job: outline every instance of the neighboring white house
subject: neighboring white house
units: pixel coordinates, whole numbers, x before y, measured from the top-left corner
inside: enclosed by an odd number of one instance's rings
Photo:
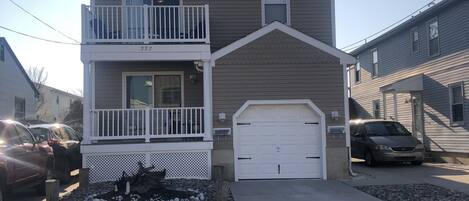
[[[38,107],[36,115],[37,115],[37,119],[48,122],[63,122],[63,121],[70,109],[70,105],[76,100],[82,101],[82,97],[48,86],[44,85],[39,88],[41,94],[42,100],[38,102]]]
[[[32,82],[27,75],[24,69],[4,37],[0,37],[0,119],[14,119],[18,120],[29,119],[35,119],[35,111],[37,100],[39,93]]]

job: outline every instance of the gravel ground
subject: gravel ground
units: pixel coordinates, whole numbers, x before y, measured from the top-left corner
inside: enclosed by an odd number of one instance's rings
[[[181,179],[168,179],[164,181],[168,188],[176,190],[186,190],[203,192],[205,196],[205,200],[209,201],[213,201],[215,196],[215,183],[209,180]],[[68,195],[63,198],[62,201],[78,201],[89,200],[90,196],[95,195],[103,194],[113,190],[113,182],[105,182],[101,183],[90,184],[88,188],[78,188]],[[223,185],[223,189],[225,197],[223,200],[230,201],[234,201],[229,190],[229,183],[225,182]]]
[[[403,184],[399,185],[384,185],[362,186],[356,186],[355,188],[378,198],[384,201],[469,201],[469,195],[430,184]]]

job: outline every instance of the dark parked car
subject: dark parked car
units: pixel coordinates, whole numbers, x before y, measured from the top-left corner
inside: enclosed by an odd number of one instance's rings
[[[71,179],[70,172],[81,167],[82,157],[80,151],[80,145],[81,137],[70,127],[66,125],[62,124],[42,124],[38,125],[34,125],[30,126],[30,130],[37,138],[47,142],[53,149],[55,161],[54,175],[61,181],[66,184]]]
[[[5,200],[5,193],[12,190],[16,190],[24,188],[36,187],[39,192],[44,193],[45,187],[45,180],[47,179],[49,171],[52,168],[54,161],[52,148],[47,144],[36,140],[35,138],[25,126],[18,122],[7,120],[0,120],[0,201]]]
[[[352,157],[366,160],[366,165],[372,166],[380,162],[410,162],[413,164],[418,165],[422,164],[424,157],[424,145],[416,138],[403,126],[399,123],[394,121],[378,120],[355,120],[350,123],[351,137],[351,146]]]

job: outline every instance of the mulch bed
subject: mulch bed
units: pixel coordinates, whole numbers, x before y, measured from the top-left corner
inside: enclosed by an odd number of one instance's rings
[[[430,184],[404,184],[400,185],[380,185],[360,186],[356,186],[355,188],[366,193],[371,195],[384,201],[469,201],[469,196],[463,193],[448,189],[438,186]]]

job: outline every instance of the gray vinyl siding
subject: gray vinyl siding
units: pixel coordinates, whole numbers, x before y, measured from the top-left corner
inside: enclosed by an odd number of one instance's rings
[[[184,102],[186,107],[199,107],[203,106],[203,74],[196,71],[192,62],[96,62],[95,73],[96,73],[95,82],[96,91],[95,96],[96,98],[95,103],[97,109],[115,109],[122,108],[122,90],[123,72],[147,72],[170,71],[184,71]],[[198,78],[196,83],[192,83],[189,78],[190,74],[195,74]]]
[[[385,76],[404,69],[412,68],[436,58],[429,55],[428,40],[428,22],[433,19],[437,19],[439,23],[440,51],[439,57],[446,56],[469,48],[469,1],[465,1],[459,0],[450,7],[439,13],[426,18],[410,28],[395,34],[391,37],[381,42],[374,46],[362,51],[358,55],[363,69],[371,73],[372,67],[371,50],[377,47],[379,55],[379,76]],[[411,29],[418,28],[420,38],[419,45],[419,51],[416,53],[412,53],[411,46]],[[364,75],[362,78],[366,78]]]
[[[378,99],[382,102],[383,98],[379,88],[406,78],[416,75],[423,74],[424,80],[424,89],[422,93],[423,100],[425,145],[433,151],[441,151],[469,153],[469,108],[468,104],[469,60],[469,1],[453,0],[445,9],[427,17],[405,30],[396,33],[368,48],[363,50],[358,54],[362,70],[360,83],[351,83],[351,90],[352,98],[357,102],[356,107],[361,118],[370,118],[372,113],[372,101]],[[452,127],[450,123],[450,109],[448,85],[462,81],[465,85],[465,109],[464,114],[465,122],[463,126]],[[439,23],[440,55],[433,57],[429,56],[428,43],[428,22],[433,19],[437,19]],[[405,103],[405,97],[398,99],[398,120],[411,129],[412,121],[412,110],[411,105]],[[371,52],[372,48],[377,48],[379,53],[379,78],[371,79]],[[415,27],[419,30],[419,50],[416,54],[411,52],[411,40],[410,33]],[[392,94],[387,94],[387,117],[394,114]],[[352,67],[350,76],[351,80],[355,78]],[[405,95],[410,98],[409,93],[398,94],[398,97]]]
[[[213,52],[261,28],[262,28],[262,17],[261,0],[251,0],[247,1],[243,0],[183,0],[184,5],[202,5],[209,4],[210,21],[211,50]],[[291,26],[296,29],[325,43],[331,45],[333,40],[331,0],[291,0]],[[96,5],[111,5],[120,4],[121,0],[96,0]]]
[[[338,111],[342,118],[344,114],[344,103],[342,67],[337,59],[279,31],[274,31],[215,61],[216,65],[213,72],[213,111],[216,118],[220,112],[226,113],[227,119],[223,122],[218,121],[214,118],[214,128],[232,128],[232,115],[248,100],[307,99],[311,100],[326,114],[328,125],[344,125],[344,118],[337,121],[331,120],[330,115],[332,111]],[[232,148],[231,137],[217,137],[214,144],[215,148]],[[345,147],[345,141],[343,137],[334,137],[328,136],[327,147]]]
[[[28,119],[36,119],[36,100],[34,92],[30,84],[24,74],[20,71],[21,66],[18,66],[13,57],[12,53],[7,49],[5,44],[3,44],[0,38],[0,45],[5,45],[5,61],[0,61],[0,119],[14,119],[15,107],[15,97],[25,99],[25,117]]]
[[[449,56],[442,57],[407,70],[401,71],[382,77],[372,80],[362,80],[361,84],[352,87],[352,97],[357,103],[356,107],[359,112],[360,118],[370,118],[372,113],[372,100],[382,100],[382,94],[379,90],[380,87],[384,86],[414,75],[423,74],[423,79],[424,89],[421,93],[423,98],[425,144],[433,151],[440,151],[469,153],[469,49]],[[455,83],[463,81],[464,83],[465,94],[464,117],[465,122],[463,126],[451,126],[450,121],[449,84]],[[399,121],[407,126],[412,123],[411,106],[406,106],[404,99],[398,97],[398,109]],[[387,94],[387,117],[394,115],[392,94]],[[366,71],[362,71],[362,76],[367,77],[370,73]],[[409,97],[408,93],[404,93],[407,97]]]

